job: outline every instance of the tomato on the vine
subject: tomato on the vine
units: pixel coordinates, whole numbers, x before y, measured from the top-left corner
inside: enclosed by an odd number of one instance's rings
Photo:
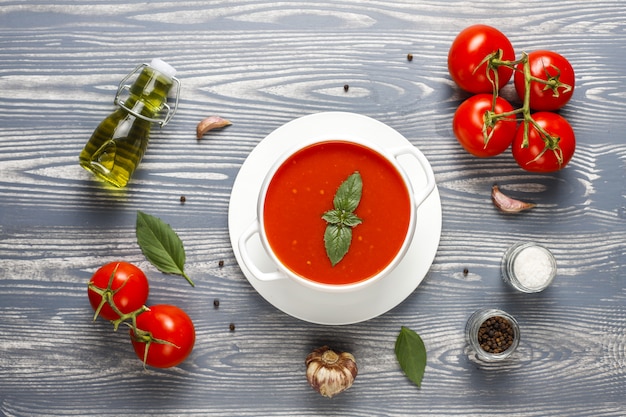
[[[176,366],[185,360],[192,351],[195,341],[195,330],[192,320],[183,310],[178,307],[171,305],[162,304],[149,307],[149,310],[138,315],[136,319],[136,332],[131,326],[130,337],[135,353],[146,364],[154,367],[165,368]]]
[[[88,297],[91,305],[95,311],[96,315],[112,321],[120,319],[120,314],[128,314],[140,309],[146,302],[149,294],[149,286],[147,278],[142,270],[130,263],[121,261],[109,263],[99,268],[93,275],[88,284]]]
[[[473,155],[481,158],[495,156],[505,151],[512,142],[516,132],[516,116],[511,114],[496,121],[490,126],[489,118],[499,114],[507,113],[513,111],[511,104],[500,96],[496,98],[495,112],[491,113],[494,97],[490,94],[477,94],[464,101],[456,110],[453,120],[453,130],[457,139],[464,149]],[[488,141],[485,140],[484,128],[487,135]]]
[[[496,78],[496,71],[489,66],[489,55],[496,55],[501,51],[500,60],[511,61],[515,60],[514,48],[508,38],[501,32],[495,28],[485,25],[473,25],[461,31],[453,41],[448,54],[448,69],[452,78],[462,89],[474,93],[487,93],[492,92]],[[497,80],[498,88],[502,88],[510,79],[514,70],[508,66],[497,66]]]
[[[567,59],[558,53],[546,50],[539,50],[528,53],[528,60],[531,78],[530,85],[530,91],[529,104],[531,109],[539,111],[545,111],[556,110],[564,106],[572,97],[575,85],[575,76],[573,68]],[[526,90],[525,76],[523,70],[523,64],[519,64],[514,76],[514,85],[519,96],[523,101]]]
[[[571,159],[574,153],[576,144],[574,131],[566,119],[556,113],[548,112],[539,112],[532,115],[533,121],[551,137],[544,141],[545,135],[539,132],[536,126],[529,122],[528,129],[528,147],[523,147],[525,124],[521,123],[512,144],[512,155],[520,167],[528,171],[539,172],[553,172],[564,168]]]

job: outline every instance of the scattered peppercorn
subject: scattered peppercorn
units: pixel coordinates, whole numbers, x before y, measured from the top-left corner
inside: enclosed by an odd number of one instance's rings
[[[408,55],[407,53],[407,59],[409,62],[413,60],[413,56],[410,52]]]
[[[467,276],[469,272],[468,268],[464,268],[463,271],[463,275],[466,276]]]
[[[343,86],[345,92],[347,92],[349,90],[349,86],[350,85],[346,84]]]
[[[235,330],[235,325],[234,323],[230,323],[229,326],[229,330],[232,332],[236,331]]]
[[[219,299],[214,299],[213,303],[214,307],[215,308],[219,308],[220,303]]]
[[[181,204],[184,204],[186,202],[186,198],[185,196],[181,196],[180,199]]]
[[[482,323],[478,331],[478,341],[482,349],[486,352],[496,354],[504,352],[513,344],[513,340],[515,336],[513,328],[508,320],[500,316],[495,316],[489,318]]]
[[[224,265],[224,262],[225,261],[221,260],[218,262],[218,265],[221,269]]]

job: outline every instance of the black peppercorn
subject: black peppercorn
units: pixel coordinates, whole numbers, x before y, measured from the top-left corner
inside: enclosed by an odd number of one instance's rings
[[[181,204],[184,204],[186,202],[186,198],[185,196],[181,196],[180,199]]]
[[[349,89],[349,85],[347,84],[345,84],[344,87],[343,86],[345,92],[347,92]]]
[[[466,339],[471,348],[470,352],[475,352],[476,359],[489,362],[503,360],[511,356],[515,351],[519,343],[520,337],[520,330],[516,319],[506,312],[495,308],[484,308],[475,311],[469,318],[465,328],[465,333]]]
[[[482,349],[486,352],[495,354],[504,352],[513,344],[513,340],[515,336],[514,330],[510,322],[506,318],[499,316],[495,316],[489,318],[482,323],[478,331],[478,341]]]
[[[213,304],[215,308],[219,308],[220,303],[219,299],[214,299]]]
[[[229,326],[229,330],[232,332],[236,331],[235,330],[235,325],[234,323],[230,323]]]
[[[407,59],[409,62],[413,60],[413,56],[410,52],[408,55],[407,53]]]
[[[224,265],[224,262],[225,261],[221,260],[218,262],[218,265],[221,269]]]

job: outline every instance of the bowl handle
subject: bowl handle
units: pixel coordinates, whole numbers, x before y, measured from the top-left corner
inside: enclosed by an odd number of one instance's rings
[[[256,218],[245,230],[238,240],[238,246],[242,261],[245,266],[257,280],[267,282],[273,281],[286,278],[286,275],[277,270],[278,271],[266,272],[262,271],[254,262],[248,250],[248,241],[257,234],[260,234],[260,222]]]
[[[428,161],[421,151],[420,151],[414,146],[410,145],[405,147],[398,148],[390,150],[392,154],[396,159],[402,155],[409,155],[414,157],[419,163],[426,176],[426,185],[420,190],[414,190],[415,207],[417,208],[428,198],[435,188],[435,180],[433,171]]]

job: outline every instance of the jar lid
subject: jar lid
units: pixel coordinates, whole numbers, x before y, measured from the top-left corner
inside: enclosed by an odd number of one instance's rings
[[[155,58],[151,61],[149,66],[156,70],[160,72],[164,75],[169,78],[173,78],[176,74],[176,70],[170,65],[168,64],[164,61],[158,58]]]

